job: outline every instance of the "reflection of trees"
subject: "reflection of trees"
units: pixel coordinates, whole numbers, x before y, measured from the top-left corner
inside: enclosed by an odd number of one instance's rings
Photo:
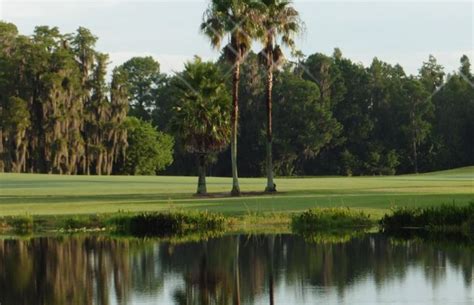
[[[183,280],[183,287],[175,289],[174,294],[176,304],[252,304],[259,297],[267,298],[267,303],[273,304],[275,289],[282,282],[291,287],[301,287],[302,283],[316,286],[335,287],[341,296],[359,277],[370,276],[378,286],[391,279],[404,279],[410,266],[415,266],[424,272],[426,279],[435,285],[446,277],[446,268],[440,268],[448,265],[463,274],[466,286],[472,285],[474,258],[473,248],[435,243],[427,243],[417,240],[393,240],[377,234],[354,237],[348,242],[331,243],[322,241],[308,243],[304,238],[291,235],[267,236],[227,236],[179,244],[149,240],[115,239],[104,237],[84,237],[40,238],[28,240],[0,240],[0,304],[35,305],[91,304],[106,305],[113,303],[129,304],[132,293],[152,295],[162,293],[165,274],[179,275]]]
[[[174,299],[177,305],[186,304],[200,304],[204,305],[213,304],[240,304],[239,287],[239,268],[237,259],[239,250],[239,236],[229,238],[224,238],[217,240],[212,240],[202,243],[192,243],[172,246],[174,251],[162,251],[161,261],[164,265],[177,267],[172,270],[182,273],[184,280],[186,286],[182,289],[177,289],[174,293]],[[171,246],[166,244],[162,246],[165,248]]]
[[[306,280],[316,286],[336,286],[341,294],[360,277],[366,275],[371,275],[377,285],[394,278],[401,279],[405,277],[409,266],[421,267],[427,279],[436,284],[440,279],[445,277],[446,268],[439,268],[449,264],[458,269],[462,269],[465,274],[464,278],[467,284],[472,281],[472,269],[474,265],[474,254],[472,248],[458,246],[454,247],[442,247],[438,244],[424,243],[420,241],[406,241],[402,243],[397,243],[381,235],[374,234],[356,238],[346,243],[329,244],[325,243],[306,243],[299,238],[284,237],[281,244],[277,248],[285,247],[289,248],[286,259],[280,258],[277,264],[287,266],[286,281]]]
[[[214,268],[224,273],[223,278],[234,283],[227,286],[233,291],[228,291],[232,296],[232,304],[237,304],[236,300],[241,299],[243,304],[253,304],[257,297],[267,296],[268,304],[273,304],[274,290],[278,283],[284,279],[286,285],[297,287],[303,282],[315,286],[336,287],[340,295],[344,295],[345,291],[361,277],[371,276],[378,285],[388,280],[406,278],[409,266],[417,266],[425,272],[426,279],[434,284],[445,276],[446,269],[435,267],[450,265],[463,272],[467,286],[472,282],[472,270],[474,254],[471,249],[460,247],[440,249],[438,244],[409,241],[398,243],[380,235],[357,236],[347,242],[330,243],[321,239],[315,243],[309,243],[302,238],[290,235],[272,236],[242,236],[237,246],[231,244],[237,238],[227,236],[207,243],[207,259]],[[171,256],[167,257],[163,264],[174,266],[181,265],[180,269],[185,278],[188,270],[192,270],[189,266],[198,264],[197,253],[203,254],[204,245],[196,243],[192,245],[175,245]],[[235,248],[239,249],[238,269],[229,267],[235,260]],[[189,302],[184,304],[205,304],[197,302]],[[241,275],[235,278],[236,269]],[[231,304],[230,301],[221,304]]]
[[[109,296],[113,293],[120,304],[127,304],[131,289],[131,279],[133,264],[130,264],[130,258],[134,256],[134,249],[139,245],[133,242],[122,240],[116,240],[103,237],[76,237],[72,238],[39,238],[28,240],[0,240],[0,304],[32,305],[37,304],[64,305],[62,304],[79,305],[96,304],[105,305],[110,304]],[[144,273],[139,270],[133,270],[134,277],[139,277]]]

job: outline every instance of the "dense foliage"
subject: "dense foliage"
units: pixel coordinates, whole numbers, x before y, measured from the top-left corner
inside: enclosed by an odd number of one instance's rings
[[[460,70],[447,75],[432,55],[421,67],[418,75],[407,75],[399,65],[391,65],[375,58],[370,66],[366,67],[343,57],[340,50],[336,49],[333,55],[314,54],[296,63],[288,63],[276,73],[273,94],[273,159],[276,175],[323,175],[330,174],[353,175],[372,175],[434,171],[474,164],[474,146],[470,135],[474,134],[474,80],[467,57],[463,57]],[[241,83],[246,85],[240,89],[239,172],[244,176],[265,176],[265,118],[265,72],[258,64],[258,56],[250,52],[241,68]],[[169,168],[169,173],[182,175],[195,174],[192,161],[175,149],[175,160],[180,164]],[[229,152],[224,152],[210,168],[210,174],[221,176],[231,176]],[[158,94],[156,101],[157,109],[173,102],[173,97]],[[222,60],[217,63],[222,69],[230,88],[232,78],[226,73],[230,67]],[[166,120],[156,115],[154,123],[166,128]],[[172,92],[173,88],[163,88],[163,92]]]
[[[423,228],[431,231],[452,232],[463,232],[471,234],[474,232],[474,202],[469,203],[471,204],[465,206],[451,205],[446,205],[424,208],[395,208],[390,215],[385,215],[380,222],[383,229],[388,232],[411,228]]]
[[[316,53],[285,64],[273,71],[273,116],[272,153],[274,169],[277,175],[319,175],[323,174],[372,175],[431,171],[474,164],[474,146],[471,141],[474,130],[474,80],[468,56],[461,57],[459,71],[447,73],[432,55],[421,65],[418,75],[407,75],[400,65],[392,65],[375,58],[368,67],[352,62],[337,48],[331,56]],[[182,102],[182,89],[186,81],[181,74],[165,75],[159,72],[159,63],[150,57],[133,58],[113,70],[109,83],[107,79],[107,55],[95,50],[96,37],[85,28],[80,28],[74,34],[62,34],[55,28],[39,26],[31,36],[20,35],[14,25],[0,22],[0,171],[76,174],[105,174],[125,172],[131,174],[155,173],[171,162],[170,154],[164,153],[153,162],[127,169],[127,151],[137,153],[152,143],[126,148],[133,143],[142,142],[142,138],[158,130],[174,136],[176,144],[173,149],[173,163],[165,169],[165,173],[175,175],[197,174],[195,160],[182,143],[182,132],[173,128],[172,120],[180,119],[175,110]],[[266,172],[266,70],[257,54],[250,52],[239,61],[239,87],[233,86],[233,66],[225,52],[221,59],[211,65],[229,91],[238,88],[239,112],[238,143],[239,173],[244,176],[264,176]],[[232,167],[228,149],[209,159],[207,174],[231,177]],[[164,152],[171,149],[171,139],[162,136],[145,155],[147,160],[154,150]],[[143,133],[131,135],[126,115],[140,118]]]
[[[225,217],[219,214],[212,214],[205,212],[201,212],[187,213],[183,212],[165,213],[156,213],[126,214],[114,216],[110,221],[114,226],[117,232],[134,235],[143,236],[161,236],[175,234],[188,234],[193,232],[220,231],[224,231],[227,221]]]
[[[133,175],[154,175],[165,168],[174,161],[172,154],[174,142],[173,137],[158,131],[148,122],[143,121],[134,117],[128,117],[125,124],[128,137],[128,146],[126,150],[124,162],[121,162],[122,166],[119,170],[119,173]]]
[[[108,174],[115,173],[138,174],[154,174],[172,162],[173,138],[156,131],[150,124],[133,119],[126,120],[130,102],[130,112],[144,118],[154,89],[153,82],[158,78],[156,71],[160,66],[150,58],[134,59],[113,70],[111,81],[107,82],[108,55],[94,50],[97,39],[88,29],[80,28],[73,34],[61,34],[58,29],[44,26],[37,27],[32,37],[20,35],[13,24],[0,23],[0,171],[15,172],[74,174]],[[139,74],[140,69],[146,71]]]
[[[28,37],[19,34],[14,24],[0,23],[0,115],[1,119],[0,138],[0,171],[57,173],[66,174],[110,174],[117,159],[123,154],[127,144],[127,134],[123,125],[127,112],[128,105],[127,92],[127,79],[120,69],[114,69],[111,84],[107,85],[106,78],[108,56],[93,49],[97,38],[88,30],[80,27],[75,34],[61,34],[57,28],[44,26],[37,27],[33,35]]]

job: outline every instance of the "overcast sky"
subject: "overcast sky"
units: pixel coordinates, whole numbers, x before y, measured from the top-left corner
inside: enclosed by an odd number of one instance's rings
[[[422,62],[428,58],[429,54],[433,54],[448,72],[458,69],[460,56],[464,53],[474,60],[473,34],[474,22],[474,6],[472,1],[349,1],[336,1],[296,0],[295,5],[306,25],[306,32],[298,42],[299,48],[307,55],[317,52],[332,54],[334,47],[340,47],[344,56],[368,66],[374,56],[393,64],[400,63],[408,73],[416,73]],[[58,26],[63,32],[72,32],[80,26],[88,27],[99,39],[97,47],[100,51],[109,53],[113,65],[119,64],[133,56],[152,55],[159,61],[164,72],[179,71],[185,61],[196,55],[206,58],[217,58],[218,51],[211,49],[205,37],[199,33],[198,28],[208,1],[198,0],[176,0],[172,1],[152,0],[145,1],[117,0],[28,0],[0,0],[0,19],[15,23],[22,34],[31,34],[36,25]]]

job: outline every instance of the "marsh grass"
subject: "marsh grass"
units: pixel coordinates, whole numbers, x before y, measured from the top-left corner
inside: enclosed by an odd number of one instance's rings
[[[155,212],[145,213],[134,214],[128,213],[120,213],[113,216],[108,220],[108,224],[114,232],[142,236],[163,236],[176,234],[177,235],[183,235],[195,232],[211,232],[216,231],[220,232],[224,231],[229,220],[220,214],[204,212],[173,212],[165,213]]]
[[[316,232],[305,232],[301,234],[305,241],[309,243],[324,244],[340,244],[348,242],[357,237],[361,237],[368,232],[362,228],[357,229],[352,229],[330,230],[320,230]]]
[[[387,232],[392,232],[407,229],[421,229],[432,232],[454,233],[459,232],[471,234],[474,233],[474,202],[470,202],[468,205],[462,206],[452,204],[422,208],[411,208],[401,207],[393,209],[391,213],[386,215],[381,219],[380,224],[383,230]]]
[[[445,232],[435,231],[435,232],[424,230],[399,230],[401,231],[387,232],[386,233],[391,243],[395,244],[401,244],[403,245],[409,243],[413,245],[413,243],[431,243],[435,244],[439,246],[441,245],[444,247],[452,247],[456,248],[460,246],[465,246],[470,247],[474,249],[474,235],[466,232]]]
[[[274,212],[267,212],[247,211],[246,215],[236,218],[235,222],[240,224],[253,226],[253,225],[276,226],[287,226],[290,224],[292,215],[290,213]]]
[[[67,231],[79,231],[102,230],[106,228],[108,220],[113,215],[103,214],[93,214],[91,215],[81,215],[67,216],[59,217],[54,225],[55,227],[59,227],[60,230]]]
[[[294,232],[299,233],[314,232],[324,230],[333,230],[355,228],[365,228],[372,227],[375,223],[369,214],[362,211],[358,211],[347,208],[314,208],[299,214],[297,214],[292,217],[291,226]]]
[[[0,227],[4,229],[5,230],[20,234],[25,234],[33,232],[35,225],[33,216],[28,214],[24,214],[26,215],[21,215],[5,217],[0,220]]]

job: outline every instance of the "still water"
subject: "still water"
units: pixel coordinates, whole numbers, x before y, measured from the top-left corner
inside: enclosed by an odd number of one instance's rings
[[[306,240],[300,236],[289,235],[228,235],[203,241],[179,242],[161,241],[153,239],[130,239],[99,236],[48,237],[28,239],[0,239],[0,305],[42,305],[185,304],[444,304],[474,304],[474,248],[448,243],[431,243],[414,240],[409,241],[392,239],[379,234],[370,234],[344,241]]]

